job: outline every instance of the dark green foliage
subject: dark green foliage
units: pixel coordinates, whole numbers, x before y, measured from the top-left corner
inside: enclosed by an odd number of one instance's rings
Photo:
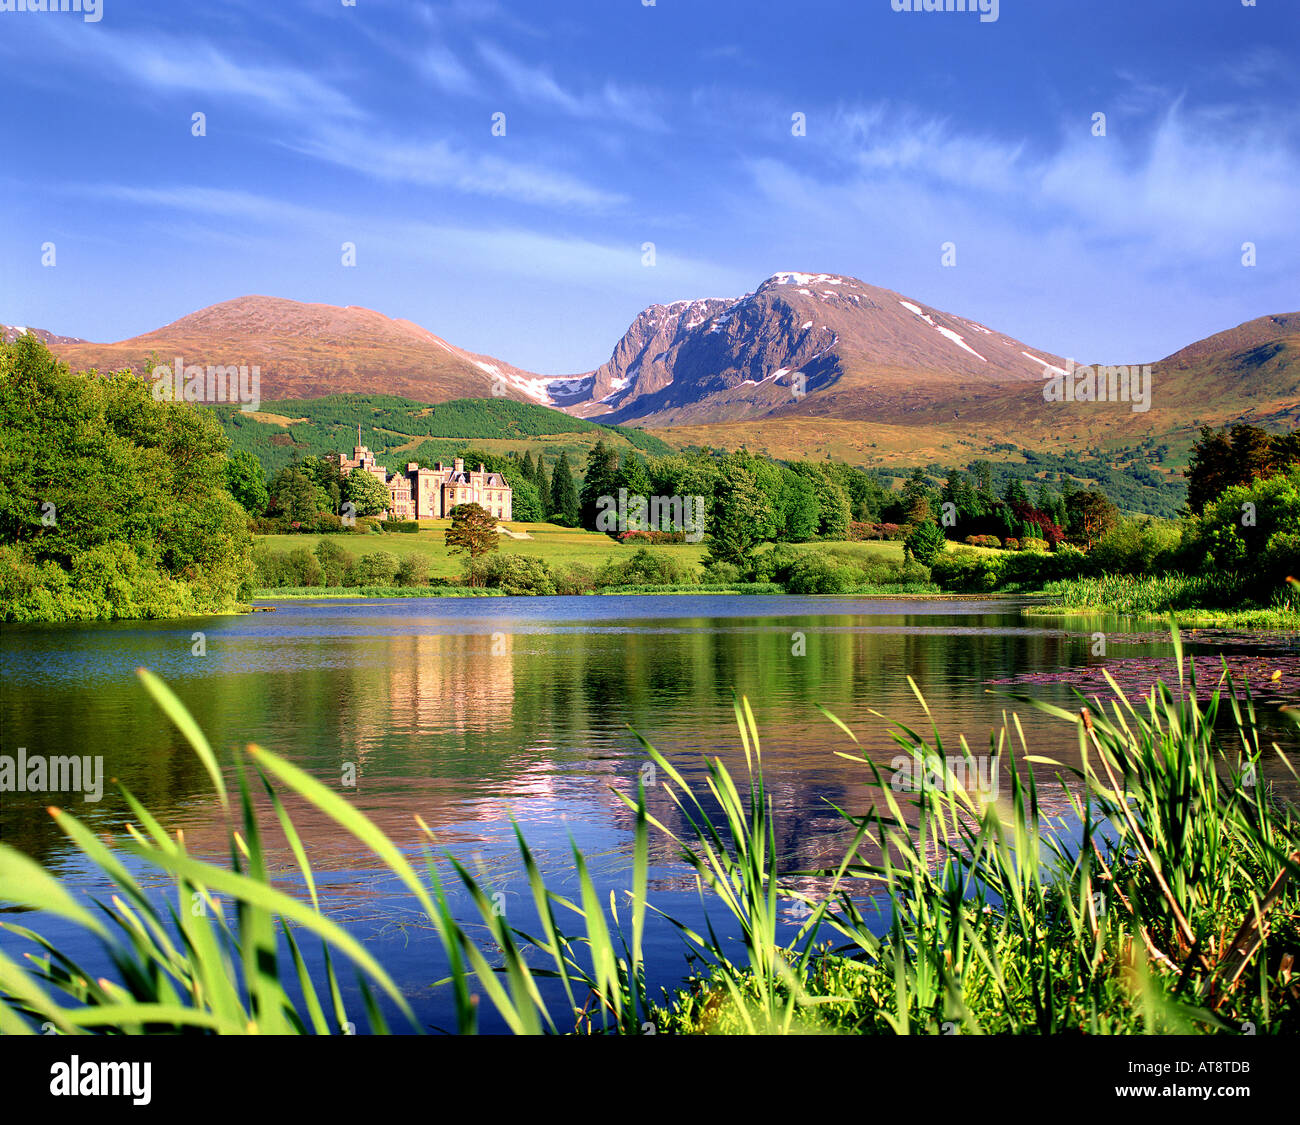
[[[785,583],[787,589],[791,594],[810,595],[830,595],[846,593],[854,584],[852,572],[824,555],[809,552],[803,554],[790,568]]]
[[[816,488],[813,480],[788,468],[783,468],[781,475],[781,502],[785,519],[783,542],[806,542],[816,537],[819,530],[821,509]]]
[[[770,516],[753,475],[744,469],[736,469],[719,483],[715,496],[714,509],[709,528],[707,562],[730,563],[746,574],[752,570],[754,549],[763,541],[762,526]]]
[[[1188,508],[1194,514],[1200,515],[1207,505],[1222,495],[1227,489],[1272,476],[1300,463],[1300,431],[1272,435],[1260,427],[1247,424],[1238,424],[1217,432],[1208,426],[1201,427],[1199,440],[1194,444],[1186,475],[1188,483]]]
[[[589,530],[597,530],[597,519],[602,510],[601,503],[602,498],[616,497],[618,492],[619,468],[617,453],[601,440],[591,451],[588,457],[584,482],[579,497],[581,526]],[[554,485],[551,493],[554,499]]]
[[[550,517],[554,522],[573,527],[578,527],[581,513],[580,508],[580,497],[574,481],[567,453],[562,453],[551,480],[550,503],[548,507]]]
[[[184,403],[155,402],[147,385],[129,371],[109,375],[69,373],[33,335],[27,334],[0,348],[0,619],[14,621],[170,617],[228,609],[250,590],[252,542],[245,512],[227,490],[227,441],[211,415]]]
[[[1186,569],[1192,573],[1212,574],[1237,579],[1251,598],[1266,604],[1290,577],[1300,577],[1300,466],[1281,473],[1245,485],[1231,486],[1207,505],[1200,519],[1193,523],[1183,552]]]
[[[356,468],[343,479],[341,497],[344,505],[352,505],[351,509],[344,508],[354,517],[361,517],[378,515],[388,509],[391,499],[387,488],[374,474]]]
[[[305,420],[285,427],[271,422],[261,422],[231,406],[204,407],[218,417],[236,449],[255,453],[269,476],[291,462],[294,452],[321,457],[342,450],[350,451],[357,441],[357,427],[360,423],[362,443],[375,452],[381,463],[397,446],[407,444],[413,437],[430,439],[416,451],[422,456],[449,461],[459,454],[465,442],[480,439],[504,440],[568,434],[615,433],[632,445],[649,453],[664,454],[671,451],[661,440],[634,429],[605,426],[538,405],[501,398],[464,399],[433,405],[395,396],[352,394],[305,400],[268,401],[261,404],[261,413]]]
[[[323,538],[316,544],[315,553],[323,572],[323,586],[343,586],[345,576],[353,561],[352,556],[336,543],[329,539]]]
[[[540,453],[534,467],[533,481],[538,497],[539,505],[545,519],[549,519],[553,513],[552,498],[552,485],[543,458]]]
[[[645,462],[641,456],[634,452],[629,451],[624,453],[618,475],[618,486],[626,489],[628,494],[648,497],[652,495],[653,489]]]
[[[226,466],[226,487],[249,515],[260,515],[266,511],[269,501],[269,494],[261,463],[252,453],[237,449],[231,454]]]
[[[847,539],[852,512],[848,493],[837,480],[832,467],[823,463],[803,461],[791,463],[789,467],[791,471],[803,477],[812,484],[818,505],[818,522],[817,533],[820,538],[840,540]]]
[[[999,590],[1035,590],[1050,582],[1076,578],[1092,573],[1094,567],[1086,554],[1070,547],[1063,547],[1052,553],[1028,552],[1010,552],[994,554],[958,549],[937,556],[930,565],[931,578],[945,592],[965,593],[988,592]]]
[[[924,522],[916,525],[905,541],[905,554],[925,566],[931,566],[934,562],[946,549],[946,541],[943,531],[936,523]]]

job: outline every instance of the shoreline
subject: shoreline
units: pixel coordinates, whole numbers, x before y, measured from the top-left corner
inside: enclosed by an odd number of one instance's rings
[[[1014,594],[889,593],[886,588],[854,591],[838,594],[795,594],[782,589],[768,588],[769,584],[756,584],[757,589],[738,585],[715,588],[616,588],[569,595],[513,595],[491,588],[448,588],[443,590],[414,587],[374,588],[365,587],[345,592],[322,588],[286,588],[282,590],[257,590],[254,595],[255,602],[325,600],[356,601],[399,598],[482,597],[510,597],[533,600],[560,597],[610,597],[614,596],[709,597],[725,596],[813,598],[831,600],[870,598],[874,600],[908,602],[946,602],[1018,600],[1021,596]]]

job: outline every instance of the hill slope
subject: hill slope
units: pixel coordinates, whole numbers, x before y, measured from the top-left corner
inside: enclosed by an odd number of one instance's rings
[[[624,429],[579,419],[543,406],[500,398],[462,400],[433,404],[384,395],[336,395],[317,399],[268,402],[252,415],[230,406],[213,407],[235,448],[256,454],[269,477],[297,456],[324,456],[331,453],[351,453],[361,426],[361,442],[376,453],[377,460],[391,469],[421,457],[451,460],[471,444],[482,451],[501,453],[531,451],[552,463],[567,452],[575,472],[582,472],[588,451],[601,440],[621,454],[635,448],[647,453],[668,453],[669,446],[644,431]]]
[[[464,351],[410,321],[391,319],[373,310],[296,302],[272,297],[249,296],[211,306],[144,335],[111,344],[76,342],[56,347],[57,354],[75,368],[117,369],[130,366],[139,371],[152,354],[168,365],[179,355],[187,364],[258,365],[261,369],[262,399],[309,398],[341,393],[374,393],[402,395],[429,401],[493,395],[494,382],[503,397],[543,402],[550,401],[534,377],[498,360]]]

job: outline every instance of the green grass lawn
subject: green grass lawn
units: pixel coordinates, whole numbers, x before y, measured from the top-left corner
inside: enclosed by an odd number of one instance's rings
[[[578,562],[596,570],[608,560],[621,561],[632,556],[634,549],[620,544],[603,534],[546,524],[512,522],[505,525],[511,530],[529,534],[532,539],[518,540],[501,536],[501,552],[545,559],[548,564],[562,566]],[[381,535],[362,535],[348,534],[329,536],[351,554],[358,556],[384,550],[400,559],[412,555],[424,555],[429,561],[429,572],[432,577],[453,577],[462,574],[464,556],[451,554],[445,546],[444,533],[451,521],[420,521],[420,530],[414,534],[388,533]],[[260,536],[273,550],[287,551],[304,547],[312,549],[323,536],[313,534]],[[706,552],[705,544],[656,545],[654,551],[668,553],[686,563],[698,567]]]
[[[632,556],[636,547],[620,544],[604,534],[540,523],[511,522],[505,525],[512,531],[528,533],[532,538],[524,541],[501,536],[501,552],[540,558],[552,565],[579,563],[597,569],[609,560],[622,561]],[[417,533],[388,533],[381,535],[344,534],[329,536],[355,557],[383,550],[401,559],[413,554],[428,557],[431,577],[456,577],[462,573],[464,556],[449,553],[444,542],[444,533],[451,521],[424,520]],[[859,542],[811,543],[794,545],[797,550],[829,551],[845,558],[869,556],[902,560],[903,544],[896,542]],[[657,545],[650,549],[667,554],[699,570],[708,549],[704,542],[693,544]],[[314,534],[259,536],[272,550],[287,551],[302,548],[312,549],[323,536]]]

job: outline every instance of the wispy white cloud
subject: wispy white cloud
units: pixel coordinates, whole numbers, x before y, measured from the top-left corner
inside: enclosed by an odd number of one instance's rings
[[[563,171],[464,149],[440,138],[421,141],[389,136],[375,131],[325,126],[290,146],[312,157],[382,179],[423,186],[447,188],[469,194],[555,207],[606,210],[624,203],[624,195],[597,187]]]
[[[755,279],[748,274],[668,246],[659,246],[654,267],[644,265],[641,244],[632,242],[625,244],[510,227],[460,227],[402,222],[388,228],[397,243],[412,252],[452,267],[472,259],[476,269],[587,289],[615,289],[625,292],[655,292],[657,301],[699,296],[702,292],[735,297],[754,287]]]
[[[419,72],[445,92],[454,95],[464,95],[474,93],[478,88],[478,81],[457,55],[443,44],[434,44],[417,53],[416,66]]]
[[[357,121],[366,115],[344,91],[344,78],[332,82],[296,65],[234,57],[206,40],[100,29],[93,35],[75,35],[49,21],[50,33],[58,37],[60,50],[68,57],[84,59],[91,68],[107,67],[119,77],[145,89],[160,92],[184,91],[199,94],[210,100],[233,99],[282,116],[298,119],[328,117]]]
[[[175,185],[164,187],[145,187],[111,184],[69,185],[65,190],[70,194],[86,198],[110,199],[147,208],[176,210],[205,216],[242,219],[270,224],[316,224],[326,221],[339,221],[338,215],[325,209],[305,206],[243,190],[214,188],[191,185]]]
[[[121,78],[147,91],[188,91],[202,95],[205,109],[231,99],[295,123],[296,129],[272,133],[267,138],[303,155],[383,180],[451,189],[465,194],[553,207],[606,210],[625,202],[624,194],[599,187],[552,166],[515,160],[504,155],[475,153],[442,138],[415,139],[393,136],[372,127],[372,118],[337,85],[295,66],[238,59],[203,40],[116,32],[67,39],[90,65],[110,64]],[[446,86],[468,89],[474,78],[448,51],[433,48],[423,58]],[[620,91],[610,90],[606,104],[635,116],[634,103],[620,101]]]
[[[480,41],[476,50],[483,61],[513,95],[540,106],[554,108],[572,117],[585,120],[602,120],[621,123],[652,131],[664,131],[668,128],[654,105],[654,98],[645,91],[607,82],[597,90],[577,94],[562,86],[545,67],[527,63],[494,44]]]

